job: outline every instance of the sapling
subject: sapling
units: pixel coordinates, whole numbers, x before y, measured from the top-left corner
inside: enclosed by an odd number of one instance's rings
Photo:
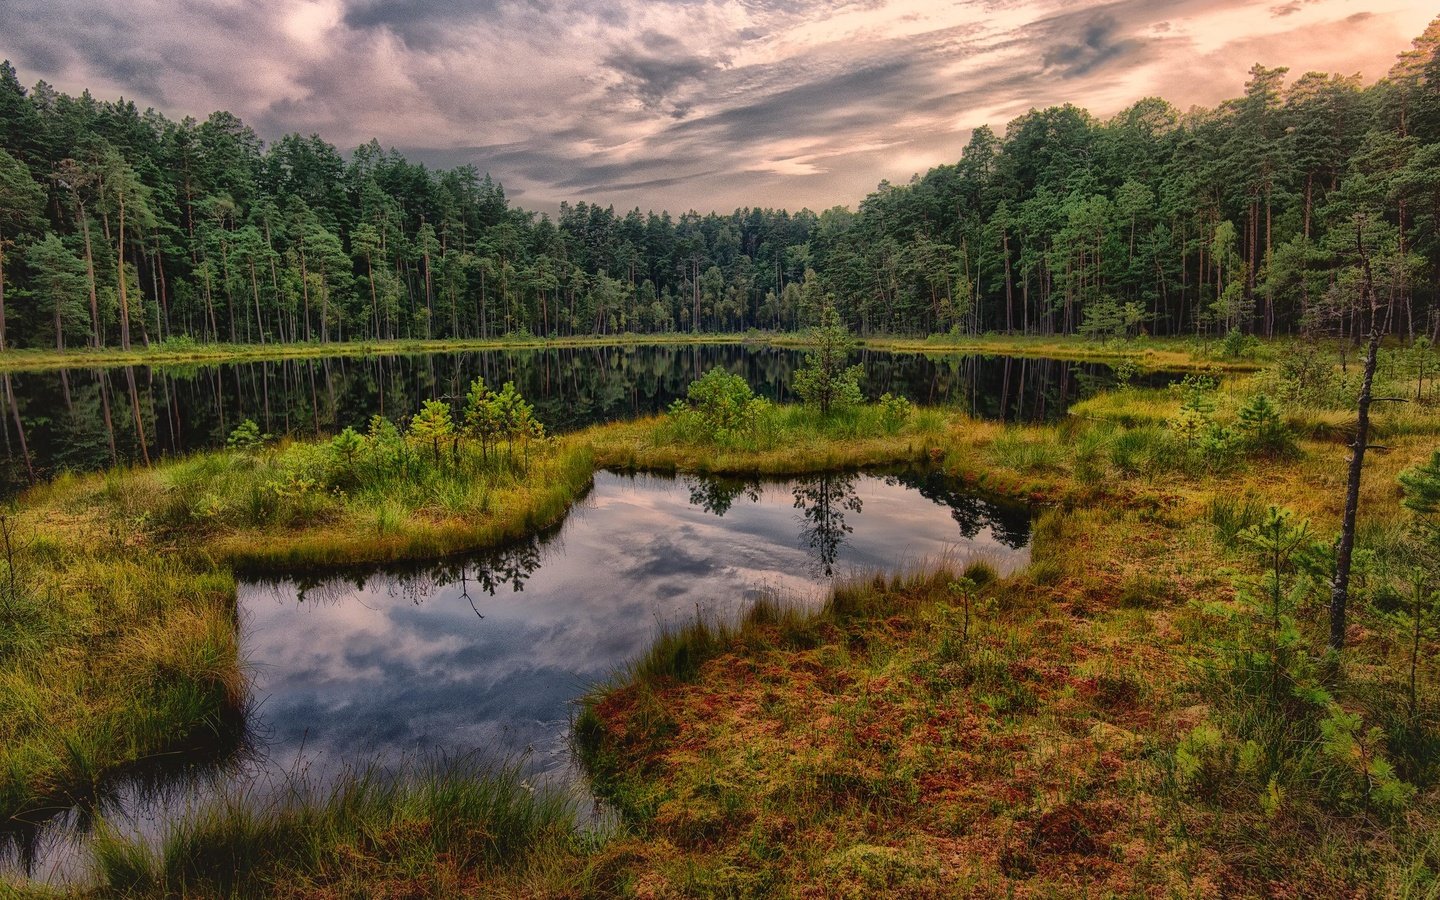
[[[806,403],[817,406],[822,416],[828,416],[832,409],[859,404],[863,400],[858,381],[863,375],[863,367],[846,365],[855,342],[832,304],[827,304],[821,312],[821,325],[812,332],[814,347],[807,355],[803,366],[795,375],[793,381],[794,390]]]
[[[434,461],[438,464],[440,460],[439,444],[441,440],[449,437],[453,432],[453,425],[448,404],[438,400],[431,399],[425,401],[419,413],[412,419],[409,429],[410,437],[430,442],[432,446]]]
[[[1241,597],[1249,602],[1265,625],[1271,697],[1278,699],[1281,675],[1288,667],[1290,652],[1301,644],[1301,636],[1289,610],[1293,608],[1307,586],[1286,577],[1292,568],[1296,553],[1311,541],[1308,522],[1292,524],[1292,512],[1271,506],[1261,522],[1242,531],[1238,540],[1256,550],[1264,566],[1264,573],[1258,583],[1243,580],[1237,585]]]

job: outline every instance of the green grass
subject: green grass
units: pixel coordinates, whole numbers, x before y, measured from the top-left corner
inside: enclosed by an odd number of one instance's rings
[[[98,877],[104,892],[122,896],[167,897],[176,896],[251,897],[286,895],[367,896],[451,896],[471,891],[502,869],[509,879],[519,879],[528,867],[543,872],[545,867],[578,860],[588,840],[580,828],[577,799],[559,790],[531,787],[516,767],[490,768],[459,762],[416,769],[395,779],[376,771],[356,772],[322,795],[300,785],[267,802],[246,796],[229,797],[185,817],[170,827],[157,849],[102,827],[92,845]]]
[[[127,554],[121,542],[64,543],[53,533],[31,533],[23,524],[16,530],[28,546],[17,558],[17,591],[0,599],[0,812],[8,828],[23,833],[55,810],[71,804],[87,804],[105,791],[111,775],[161,753],[223,746],[237,741],[247,693],[240,673],[234,617],[234,581],[225,573],[169,557]]]
[[[11,349],[0,355],[0,371],[12,372],[139,365],[160,366],[347,356],[373,356],[492,350],[580,347],[749,343],[785,347],[808,347],[807,333],[752,332],[748,333],[683,333],[594,335],[557,338],[523,336],[483,339],[410,339],[254,344],[204,343],[183,340],[133,347],[128,351],[117,348]],[[857,340],[857,345],[867,349],[934,354],[972,354],[1041,357],[1103,362],[1129,361],[1146,370],[1215,367],[1249,372],[1274,355],[1273,344],[1263,345],[1256,359],[1228,359],[1219,355],[1217,345],[1188,338],[1146,338],[1096,343],[1077,336],[991,335],[955,337],[946,335],[927,338],[876,335]]]
[[[325,357],[383,356],[490,350],[607,346],[740,343],[746,337],[733,334],[626,334],[562,338],[512,337],[481,339],[410,339],[254,344],[206,343],[186,341],[157,343],[148,347],[136,346],[127,351],[116,348],[77,348],[59,352],[53,349],[11,349],[0,355],[0,371],[39,371],[66,368],[120,367],[133,365],[162,366]]]

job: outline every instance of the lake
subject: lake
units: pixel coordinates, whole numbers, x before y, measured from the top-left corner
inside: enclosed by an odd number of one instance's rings
[[[243,794],[254,803],[289,788],[297,776],[321,790],[341,772],[373,764],[390,767],[436,757],[519,762],[534,779],[581,787],[570,750],[570,723],[577,698],[646,651],[660,630],[700,615],[734,619],[761,594],[814,609],[835,579],[985,559],[1004,574],[1027,561],[1031,514],[1026,507],[981,496],[932,471],[827,475],[779,482],[597,473],[593,488],[557,528],[505,548],[408,568],[317,572],[306,578],[243,582],[238,591],[238,627],[253,700],[245,730],[227,752],[112,784],[100,812],[121,831],[153,837],[188,808],[221,795]],[[84,817],[73,811],[38,832],[23,849],[37,878],[61,881],[84,873]],[[10,869],[26,867],[12,852]]]
[[[413,414],[424,400],[439,397],[460,403],[473,376],[483,376],[494,388],[509,379],[535,404],[538,417],[553,433],[659,412],[684,393],[690,382],[715,365],[740,374],[764,397],[788,400],[791,377],[804,358],[802,350],[757,345],[707,345],[602,346],[359,357],[336,357],[184,367],[75,369],[0,375],[9,385],[0,394],[0,491],[6,492],[61,470],[88,471],[222,446],[233,427],[248,417],[271,435],[320,435],[363,425],[376,413],[396,420]],[[1046,421],[1063,415],[1070,404],[1115,381],[1110,366],[1057,360],[862,351],[855,358],[865,369],[864,390],[872,398],[888,391],[923,405],[953,405],[981,418],[1010,421]],[[1172,375],[1146,375],[1145,383],[1166,383]]]

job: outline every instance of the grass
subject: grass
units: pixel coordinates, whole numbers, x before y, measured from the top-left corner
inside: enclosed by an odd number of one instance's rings
[[[0,808],[4,815],[3,831],[21,842],[50,815],[72,804],[86,805],[103,795],[114,777],[163,752],[197,751],[236,742],[247,696],[239,668],[234,616],[234,584],[229,575],[169,557],[127,553],[122,539],[90,533],[93,543],[70,541],[74,520],[22,520],[17,532],[28,545],[18,558],[17,589],[0,600]]]
[[[1032,564],[1014,577],[987,581],[971,602],[968,624],[951,575],[941,572],[848,585],[814,615],[762,607],[738,624],[696,623],[661,637],[649,655],[588,698],[576,729],[596,786],[649,842],[640,869],[659,895],[802,894],[822,884],[827,895],[1016,895],[1345,896],[1359,893],[1427,895],[1435,889],[1435,786],[1429,775],[1410,767],[1419,791],[1405,819],[1390,819],[1335,800],[1336,785],[1312,774],[1281,781],[1274,807],[1264,806],[1268,784],[1225,762],[1208,783],[1176,780],[1178,749],[1198,726],[1214,727],[1223,753],[1236,751],[1237,712],[1211,678],[1227,628],[1205,608],[1234,602],[1228,570],[1246,566],[1221,537],[1253,520],[1262,501],[1296,504],[1323,529],[1333,527],[1340,497],[1333,444],[1311,442],[1299,459],[1264,461],[1216,477],[1171,470],[1162,478],[1126,476],[1104,463],[1108,502],[1086,502],[1093,488],[1077,480],[1073,453],[1085,437],[1056,428],[1008,437],[1019,445],[1054,441],[1039,472],[1028,455],[990,457],[991,481],[1045,479],[1059,505],[1036,521]],[[1368,612],[1357,612],[1364,625],[1331,689],[1342,705],[1383,726],[1397,707],[1391,642]],[[1394,474],[1428,453],[1428,441],[1408,440],[1366,475],[1362,542],[1376,550],[1394,535],[1381,526],[1396,505]],[[1323,615],[1301,620],[1309,641],[1323,642]],[[1313,756],[1304,771],[1335,771]]]
[[[425,893],[571,896],[850,895],[1432,895],[1440,881],[1434,699],[1417,721],[1398,714],[1401,643],[1379,613],[1386,573],[1372,569],[1358,590],[1345,664],[1322,673],[1338,708],[1381,730],[1352,744],[1352,757],[1326,756],[1309,730],[1281,740],[1285,763],[1271,778],[1246,746],[1255,712],[1222,676],[1243,615],[1231,572],[1255,573],[1236,539],[1273,502],[1289,507],[1327,538],[1340,518],[1345,448],[1316,423],[1345,411],[1323,394],[1280,402],[1300,452],[1270,456],[1237,438],[1237,411],[1258,391],[1278,395],[1287,382],[1268,373],[1226,376],[1208,396],[1209,450],[1175,429],[1182,398],[1169,391],[1121,390],[1094,399],[1057,425],[1010,427],[922,409],[897,426],[864,409],[825,422],[804,410],[776,408],[762,427],[716,438],[680,432],[666,417],[597,427],[536,449],[527,470],[465,457],[411,458],[400,471],[362,477],[318,444],[284,444],[251,453],[218,452],[150,469],[63,480],[28,495],[18,515],[30,607],[6,623],[0,747],[34,746],[8,757],[15,799],[68,796],[140,750],[206,720],[178,686],[207,683],[212,704],[234,692],[233,665],[222,642],[236,565],[296,565],[449,552],[560,517],[597,466],[758,476],[925,460],[980,488],[1043,502],[1028,568],[1005,579],[983,569],[900,573],[842,586],[815,612],[766,599],[736,622],[700,620],[660,635],[649,653],[585,699],[574,732],[597,789],[624,815],[624,827],[604,842],[586,842],[560,815],[531,849],[487,855],[432,836],[436,816],[416,797],[457,780],[473,791],[502,791],[505,773],[426,773],[391,785],[360,777],[324,797],[305,797],[274,808],[239,803],[181,825],[156,855],[105,837],[99,845],[106,884],[144,896],[288,891],[299,896]],[[1397,473],[1429,456],[1439,418],[1426,403],[1376,409],[1388,451],[1368,456],[1361,500],[1361,555],[1393,563],[1401,530]],[[1354,800],[1354,760],[1378,752],[1417,789],[1403,815],[1390,818]],[[1323,603],[1310,598],[1296,614],[1301,642],[1323,644]],[[71,764],[54,734],[105,751]],[[1421,685],[1428,698],[1440,682],[1427,664]],[[102,659],[99,678],[82,677],[89,659]]]
[[[357,772],[324,795],[300,785],[267,802],[244,796],[228,798],[181,821],[156,849],[101,829],[93,845],[99,879],[109,893],[131,896],[455,896],[472,893],[501,875],[516,890],[561,858],[578,860],[587,840],[581,830],[576,799],[556,790],[532,788],[515,767],[488,768],[459,762],[423,767],[395,778],[376,771]]]
[[[481,339],[403,339],[255,344],[203,343],[186,340],[162,342],[125,351],[118,348],[30,349],[11,349],[0,355],[0,371],[40,371],[67,368],[115,367],[136,365],[157,366],[348,356],[381,356],[508,349],[629,345],[703,344],[740,343],[745,336],[730,334],[627,334],[549,338],[521,336]]]
[[[125,351],[118,348],[11,349],[0,355],[0,371],[13,372],[140,365],[159,366],[345,356],[373,356],[511,349],[636,345],[755,343],[776,346],[806,346],[809,337],[803,333],[754,332],[742,334],[703,333],[622,334],[561,337],[512,336],[484,339],[410,339],[254,344],[203,343],[186,340],[162,342]],[[1260,362],[1252,359],[1229,359],[1219,355],[1215,344],[1184,338],[1144,338],[1125,341],[1096,342],[1073,336],[990,335],[922,338],[877,335],[858,340],[858,347],[896,352],[955,353],[1041,357],[1107,362],[1130,361],[1145,369],[1183,369],[1216,366],[1242,371],[1258,369]]]

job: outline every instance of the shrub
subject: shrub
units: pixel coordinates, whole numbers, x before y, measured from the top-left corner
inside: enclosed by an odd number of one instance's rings
[[[252,452],[262,446],[271,437],[266,434],[262,434],[257,423],[247,418],[237,425],[232,431],[227,440],[226,446],[230,449],[245,452]]]
[[[1248,335],[1237,329],[1231,329],[1225,336],[1221,343],[1221,352],[1224,357],[1235,359],[1252,357],[1259,346],[1259,341],[1254,335]]]
[[[756,444],[768,433],[774,407],[766,399],[755,397],[747,381],[716,366],[692,383],[687,392],[688,402],[678,400],[671,404],[668,413],[671,436],[679,441],[727,445],[741,440]]]
[[[1282,420],[1278,409],[1263,392],[1253,396],[1239,412],[1237,426],[1241,445],[1248,452],[1273,457],[1282,457],[1294,455],[1298,449],[1292,435]]]
[[[904,426],[909,419],[913,411],[913,404],[903,396],[895,396],[887,392],[880,397],[879,402],[882,424],[886,432],[890,434],[895,434]]]

